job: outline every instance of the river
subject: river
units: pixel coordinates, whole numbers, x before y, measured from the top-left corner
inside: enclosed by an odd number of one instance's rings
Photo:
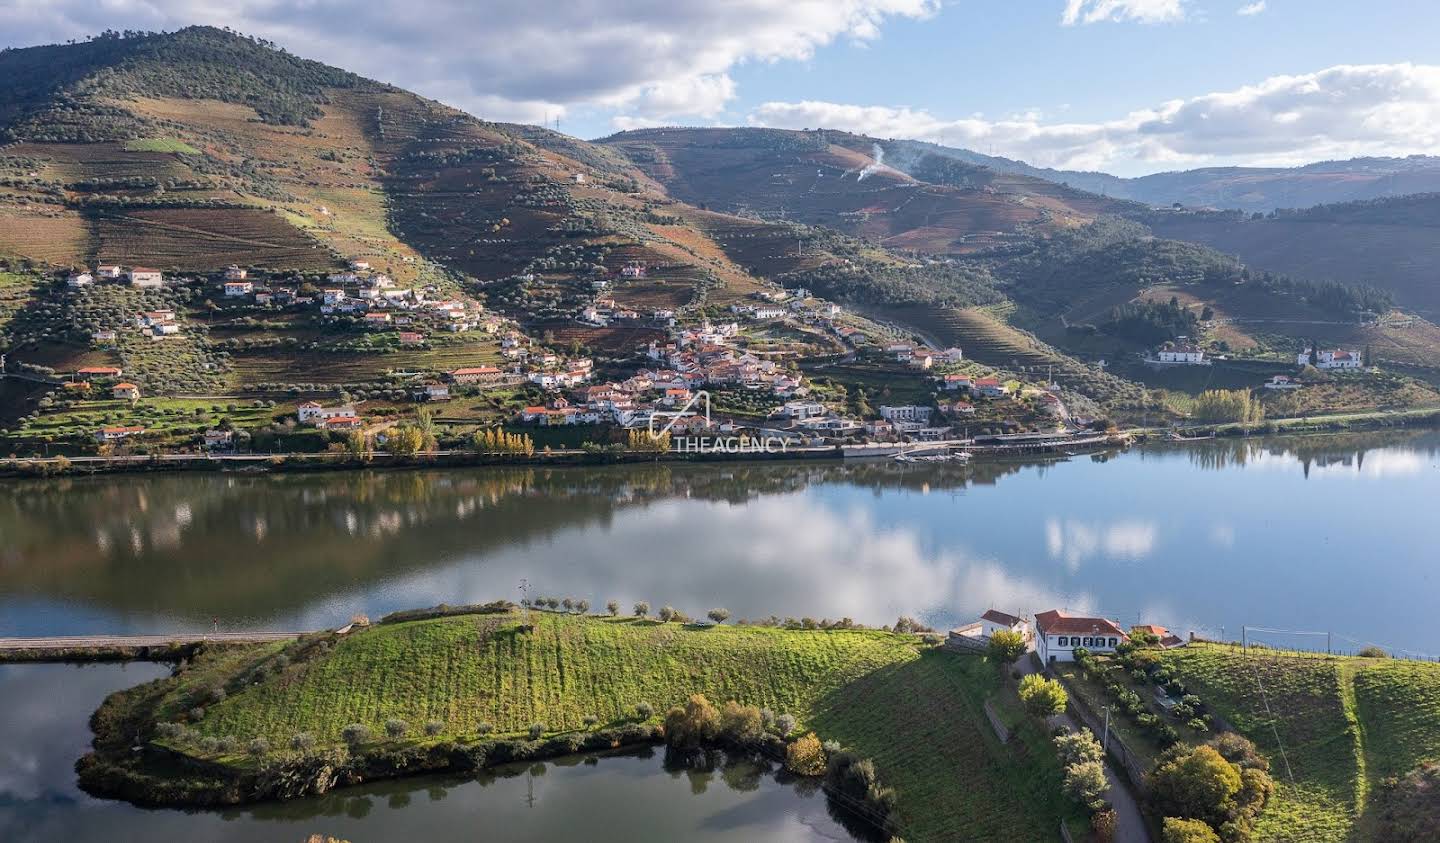
[[[478,469],[273,475],[193,474],[16,481],[0,485],[0,636],[124,632],[323,628],[402,608],[519,598],[522,579],[532,595],[586,599],[596,611],[612,598],[626,611],[639,599],[696,614],[723,605],[733,617],[846,617],[878,626],[904,613],[943,629],[991,607],[1027,614],[1057,607],[1237,639],[1242,626],[1329,634],[1336,650],[1374,643],[1399,651],[1440,654],[1440,629],[1426,621],[1440,595],[1434,564],[1440,544],[1440,519],[1426,517],[1427,503],[1440,500],[1440,435],[1430,430],[1219,441],[1137,449],[1118,455],[918,467],[884,463],[655,464],[584,469]],[[1325,636],[1253,632],[1252,637],[1278,644],[1324,649]]]

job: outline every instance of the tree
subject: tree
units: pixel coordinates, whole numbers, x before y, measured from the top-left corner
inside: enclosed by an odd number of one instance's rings
[[[1238,767],[1228,761],[1213,747],[1206,745],[1195,747],[1177,745],[1161,755],[1150,777],[1152,795],[1158,809],[1166,816],[1201,820],[1213,827],[1218,827],[1229,819],[1234,809],[1234,799],[1241,789],[1242,781]]]
[[[527,733],[531,741],[532,740],[537,740],[543,735],[546,730],[546,724],[539,722],[534,722],[528,728]]]
[[[640,618],[644,618],[648,616],[650,609],[648,602],[642,601],[634,603],[633,612],[634,616]]]
[[[1163,843],[1221,843],[1221,839],[1218,834],[1205,823],[1199,820],[1186,819],[1173,817],[1165,817],[1163,821],[1162,839]]]
[[[401,424],[387,431],[386,448],[391,454],[397,456],[406,456],[413,455],[421,451],[424,444],[424,437],[419,428],[408,424]]]
[[[1043,719],[1064,712],[1069,697],[1058,681],[1045,678],[1037,674],[1027,674],[1021,681],[1019,688],[1019,696],[1030,715]]]
[[[1110,787],[1106,778],[1103,763],[1097,760],[1080,762],[1066,766],[1064,774],[1063,791],[1068,797],[1092,810],[1098,810],[1103,804],[1103,795]]]
[[[1013,663],[1023,655],[1026,649],[1026,643],[1023,635],[1017,631],[1005,630],[999,630],[991,634],[987,650],[990,657],[1002,665]]]
[[[685,706],[675,706],[667,712],[664,723],[665,737],[670,744],[685,748],[696,748],[702,743],[713,739],[717,733],[718,723],[718,714],[712,704],[701,693],[690,696]]]
[[[621,605],[617,602],[619,601],[611,600],[607,602],[606,607],[608,614],[613,617],[617,616]]]
[[[814,733],[807,733],[788,745],[786,749],[785,769],[799,775],[816,776],[823,774],[826,769],[826,754],[820,741]]]
[[[719,711],[719,733],[729,739],[741,744],[750,743],[760,738],[763,734],[762,718],[759,709],[754,706],[744,706],[732,700],[726,702]]]
[[[574,606],[577,613],[584,615],[588,613],[590,606],[590,602],[584,599],[580,599],[575,602]]]
[[[393,739],[398,739],[403,737],[408,730],[408,724],[405,720],[397,718],[390,718],[385,723],[385,730],[387,735]]]
[[[727,620],[730,615],[729,610],[722,608],[713,608],[707,614],[708,618],[716,624],[722,624]]]
[[[1076,764],[1103,761],[1104,750],[1089,729],[1083,728],[1079,731],[1062,734],[1053,739],[1062,767],[1066,767]]]
[[[658,615],[659,620],[662,622],[668,623],[676,618],[676,611],[673,607],[666,605],[659,610]]]

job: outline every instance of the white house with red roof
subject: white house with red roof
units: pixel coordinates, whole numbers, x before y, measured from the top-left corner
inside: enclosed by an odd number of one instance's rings
[[[1017,632],[1028,639],[1030,632],[1030,624],[1022,617],[991,608],[980,616],[981,634],[987,638],[998,631]]]
[[[1335,369],[1360,369],[1363,365],[1363,355],[1360,351],[1334,349],[1332,350],[1315,350],[1315,368],[1324,370]],[[1297,364],[1302,367],[1310,364],[1310,351],[1302,351],[1297,356]]]
[[[1128,640],[1128,636],[1116,621],[1104,618],[1072,615],[1060,610],[1050,610],[1035,615],[1036,637],[1036,651],[1043,662],[1060,661],[1074,661],[1074,651],[1081,648],[1098,653],[1113,652],[1122,641]]]

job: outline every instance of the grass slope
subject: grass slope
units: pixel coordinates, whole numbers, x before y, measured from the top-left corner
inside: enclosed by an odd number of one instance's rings
[[[796,715],[801,725],[875,758],[883,779],[899,791],[903,833],[908,840],[1049,839],[1069,808],[1057,799],[1060,774],[1046,737],[1035,727],[1022,728],[1019,749],[1000,745],[983,720],[982,700],[997,689],[998,675],[989,662],[921,647],[913,636],[870,630],[786,630],[758,627],[691,627],[673,623],[535,613],[535,632],[520,634],[516,615],[472,615],[380,625],[338,639],[328,652],[291,665],[257,684],[243,685],[209,709],[197,728],[207,736],[266,737],[281,748],[298,732],[312,732],[322,745],[337,742],[346,723],[365,722],[379,735],[387,718],[403,718],[415,732],[429,720],[445,724],[439,739],[475,740],[477,723],[492,723],[497,734],[518,734],[537,721],[553,732],[582,730],[586,715],[598,716],[601,726],[626,721],[639,701],[651,702],[659,712],[698,691],[716,702],[733,699]],[[280,647],[265,645],[203,659],[171,684],[157,712],[160,720],[177,717],[189,707],[192,693],[246,672]]]
[[[1321,841],[1365,838],[1368,798],[1386,777],[1403,775],[1423,761],[1440,759],[1440,665],[1359,658],[1250,654],[1222,646],[1193,646],[1165,653],[1165,659],[1182,681],[1271,757],[1278,795],[1261,817],[1257,839]]]

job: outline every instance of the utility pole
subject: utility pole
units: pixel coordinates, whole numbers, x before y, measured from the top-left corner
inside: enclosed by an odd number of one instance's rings
[[[530,616],[528,594],[528,579],[523,577],[520,583],[519,588],[522,593],[522,599],[521,603],[523,612],[523,622],[526,627],[530,626]]]
[[[1111,705],[1107,704],[1105,708],[1105,717],[1102,741],[1102,751],[1108,752],[1108,737]]]

